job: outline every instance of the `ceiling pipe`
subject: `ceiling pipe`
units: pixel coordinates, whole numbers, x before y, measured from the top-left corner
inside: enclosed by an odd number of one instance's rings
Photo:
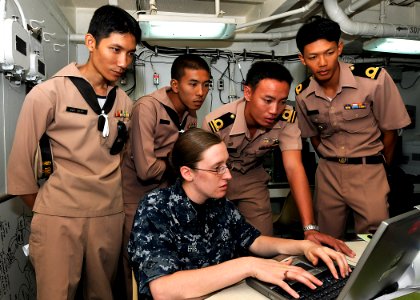
[[[75,43],[79,44],[83,44],[85,40],[85,35],[81,34],[70,34],[69,39],[69,41]]]
[[[380,23],[385,23],[386,15],[385,4],[385,0],[384,0],[380,2],[380,14],[379,19]]]
[[[310,10],[312,6],[313,6],[320,1],[318,0],[312,0],[310,3],[300,8],[275,15],[250,22],[241,24],[238,24],[236,28],[237,30],[267,22],[276,20],[282,18],[308,11]]]
[[[284,32],[266,33],[236,33],[234,37],[235,42],[236,41],[257,40],[274,40],[287,39],[291,39],[295,37],[297,33],[297,29],[293,31]]]
[[[355,22],[348,18],[348,17],[343,11],[338,4],[336,0],[324,0],[324,7],[326,12],[330,19],[336,22],[340,25],[341,30],[345,33],[351,35],[361,36],[380,37],[400,37],[420,39],[420,32],[419,27],[412,25],[407,25],[385,24],[375,23]]]
[[[355,13],[358,9],[369,2],[371,1],[369,0],[359,0],[359,1],[349,4],[349,5],[344,11],[345,14],[348,15]]]
[[[216,17],[219,17],[220,13],[221,15],[220,6],[220,0],[215,0],[215,13]]]

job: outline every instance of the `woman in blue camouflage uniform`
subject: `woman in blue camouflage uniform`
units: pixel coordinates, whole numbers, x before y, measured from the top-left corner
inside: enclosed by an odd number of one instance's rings
[[[303,254],[315,265],[320,258],[325,262],[335,277],[348,275],[349,269],[344,255],[333,250],[316,244],[307,240],[300,241],[263,236],[243,218],[233,204],[224,198],[231,175],[227,165],[228,153],[225,145],[218,136],[200,129],[190,129],[180,137],[174,146],[171,159],[174,168],[182,180],[178,180],[172,187],[155,190],[145,196],[137,211],[128,247],[128,251],[139,288],[139,294],[145,297],[179,299],[199,297],[231,285],[249,277],[253,277],[278,285],[295,297],[299,296],[284,280],[297,280],[314,289],[322,283],[308,272],[299,267],[293,266],[288,263],[250,256],[254,254],[263,257],[273,257],[281,253],[290,255]],[[334,261],[339,268],[339,272],[334,268]]]

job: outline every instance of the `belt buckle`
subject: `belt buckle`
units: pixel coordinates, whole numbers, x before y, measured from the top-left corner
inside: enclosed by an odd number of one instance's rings
[[[346,164],[347,162],[347,158],[345,157],[339,157],[338,160],[339,163],[342,164]]]

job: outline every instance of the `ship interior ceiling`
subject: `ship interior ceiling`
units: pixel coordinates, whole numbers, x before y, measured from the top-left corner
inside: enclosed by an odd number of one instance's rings
[[[96,7],[106,4],[115,4],[137,15],[160,14],[184,14],[186,20],[196,16],[216,16],[221,19],[234,18],[236,23],[236,28],[232,36],[222,41],[213,40],[213,42],[193,40],[159,40],[145,38],[145,45],[156,47],[162,45],[170,47],[208,48],[207,45],[214,45],[209,48],[229,48],[237,53],[244,43],[252,43],[264,48],[268,52],[278,58],[296,57],[297,50],[293,40],[300,25],[314,15],[324,15],[339,23],[343,32],[342,38],[345,45],[343,55],[352,58],[391,58],[390,53],[366,51],[362,48],[364,43],[375,38],[388,37],[416,39],[420,39],[420,20],[417,16],[420,12],[420,1],[410,0],[313,0],[296,1],[292,0],[144,0],[55,0],[77,32],[73,37],[74,41],[82,42],[82,36],[86,31],[77,24],[75,15],[80,12],[93,11]],[[417,57],[409,54],[392,54],[392,58],[413,58],[412,64],[417,65]]]

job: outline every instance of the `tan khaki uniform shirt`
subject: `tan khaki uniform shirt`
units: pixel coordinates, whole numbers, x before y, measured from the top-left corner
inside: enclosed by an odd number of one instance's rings
[[[173,104],[167,95],[167,91],[171,87],[164,87],[150,94],[142,97],[134,104],[132,115],[130,138],[122,164],[124,203],[138,203],[145,194],[157,187],[166,185],[166,179],[162,177],[166,169],[166,163],[168,155],[179,135],[179,130],[177,125],[172,120],[165,109],[164,105],[175,112]],[[184,130],[197,126],[197,121],[195,112],[190,112],[186,111],[181,121]]]
[[[353,66],[340,62],[340,71],[339,88],[335,97],[330,101],[316,81],[310,79],[309,84],[305,89],[305,84],[298,86],[296,100],[300,128],[302,132],[302,137],[310,137],[320,135],[321,143],[317,150],[323,157],[359,157],[375,155],[382,151],[383,145],[380,139],[381,130],[392,130],[402,128],[410,124],[410,119],[397,87],[386,70],[378,67],[370,67],[363,66],[360,71],[352,73]],[[362,65],[355,65],[357,69]]]
[[[74,217],[92,217],[109,215],[122,212],[123,208],[121,185],[120,155],[110,155],[110,149],[117,137],[117,121],[122,120],[129,126],[129,113],[131,113],[132,101],[121,89],[117,89],[115,103],[108,115],[110,131],[109,136],[104,138],[101,131],[97,129],[98,115],[93,111],[74,85],[67,76],[83,77],[74,62],[62,69],[49,80],[34,87],[24,101],[17,124],[14,141],[9,158],[8,171],[8,193],[15,195],[38,193],[33,210],[39,213],[50,215]],[[39,139],[45,131],[50,138],[53,155],[54,171],[48,180],[39,188],[34,176],[34,159]],[[121,112],[125,112],[125,117],[121,116]]]
[[[243,98],[225,105],[207,115],[203,123],[203,128],[206,130],[216,132],[226,144],[229,154],[229,163],[232,164],[232,178],[228,185],[227,198],[235,203],[238,208],[247,221],[259,230],[263,235],[272,235],[273,229],[270,197],[267,185],[270,179],[262,164],[264,155],[268,152],[279,147],[281,151],[290,150],[300,150],[302,146],[301,144],[300,131],[298,127],[297,120],[294,113],[291,114],[286,112],[294,112],[289,105],[281,116],[290,121],[279,120],[271,129],[258,129],[255,133],[253,137],[251,137],[245,118],[245,107],[247,102]]]
[[[221,124],[217,121],[222,116],[228,114],[233,114],[232,122],[221,128],[216,132],[226,144],[229,154],[229,160],[234,170],[244,173],[251,169],[262,165],[263,156],[269,151],[279,146],[281,151],[290,150],[301,150],[302,144],[297,120],[293,123],[280,120],[274,125],[272,129],[258,129],[253,137],[251,138],[246,122],[244,113],[246,102],[243,98],[228,104],[227,104],[208,114],[203,121],[202,128],[208,131],[213,131],[211,127],[216,128],[211,124]],[[286,109],[293,109],[289,105]]]
[[[317,150],[322,157],[355,157],[374,156],[381,152],[384,146],[380,138],[382,130],[392,130],[401,128],[409,124],[410,120],[398,90],[392,79],[384,69],[362,65],[350,65],[340,62],[340,71],[339,86],[336,96],[331,100],[325,95],[321,86],[314,80],[308,80],[296,88],[298,117],[303,137],[320,136],[321,142]],[[353,164],[347,165],[320,159],[316,172],[315,201],[316,218],[321,231],[338,238],[342,238],[346,230],[349,207],[353,212],[355,233],[364,233],[377,228],[381,221],[389,217],[388,212],[387,197],[389,189],[383,164]]]

